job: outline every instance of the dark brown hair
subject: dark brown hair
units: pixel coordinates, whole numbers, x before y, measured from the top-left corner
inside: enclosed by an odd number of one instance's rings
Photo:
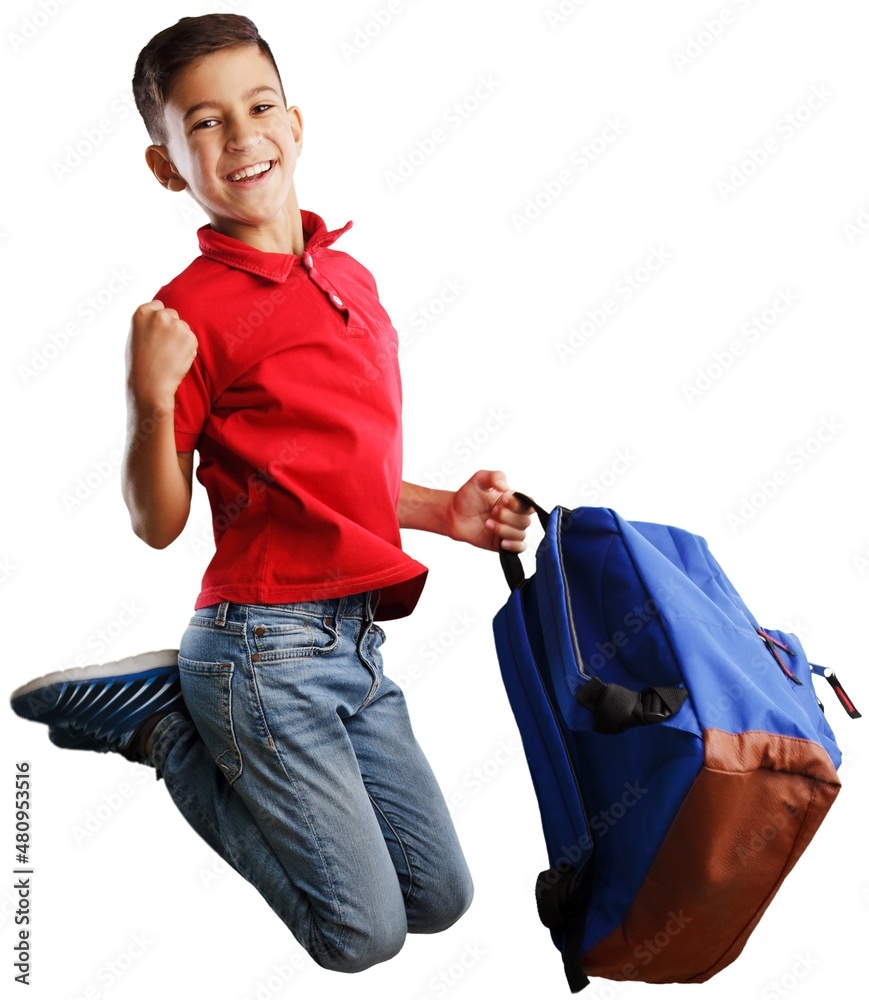
[[[166,140],[163,112],[174,80],[185,68],[198,59],[221,50],[242,45],[255,45],[271,61],[279,80],[282,96],[286,102],[280,75],[272,51],[249,18],[235,14],[209,14],[201,16],[181,18],[177,23],[154,36],[140,52],[136,64],[132,83],[135,102],[153,142],[162,145]]]

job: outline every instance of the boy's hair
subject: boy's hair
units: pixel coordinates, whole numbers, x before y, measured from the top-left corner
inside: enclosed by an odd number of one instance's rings
[[[235,14],[209,14],[201,16],[181,18],[177,23],[154,36],[140,52],[136,64],[132,83],[135,102],[154,144],[165,144],[166,136],[163,111],[175,79],[185,68],[198,59],[221,50],[242,45],[255,45],[271,62],[278,77],[282,96],[286,104],[281,78],[272,51],[250,18]]]

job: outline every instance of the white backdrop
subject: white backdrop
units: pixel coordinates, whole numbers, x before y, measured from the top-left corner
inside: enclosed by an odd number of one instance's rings
[[[133,535],[120,493],[119,465],[125,430],[124,349],[131,311],[197,255],[195,229],[205,221],[188,196],[164,192],[145,168],[146,131],[132,108],[129,84],[138,50],[156,32],[184,15],[231,9],[251,16],[274,49],[289,95],[306,116],[305,148],[296,174],[300,202],[335,228],[355,220],[339,245],[370,267],[402,341],[406,479],[455,489],[478,468],[497,468],[548,507],[606,504],[633,518],[671,522],[702,534],[762,622],[798,632],[812,659],[835,666],[859,707],[869,706],[865,648],[858,636],[869,592],[865,273],[869,243],[866,12],[859,0],[776,0],[652,3],[555,0],[344,0],[329,3],[17,0],[3,7],[4,152],[0,244],[7,308],[2,393],[6,479],[0,576],[10,652],[3,673],[8,691],[49,670],[178,645],[210,554],[210,513],[199,485],[188,529],[168,550],[152,551]],[[33,784],[32,996],[49,1000],[200,996],[230,1000],[277,997],[439,998],[569,995],[557,954],[534,912],[533,878],[546,864],[535,799],[495,659],[490,620],[508,595],[495,555],[412,530],[404,546],[432,570],[413,616],[387,625],[386,672],[403,679],[416,729],[448,797],[476,881],[476,899],[465,917],[444,934],[411,938],[395,960],[353,977],[322,971],[303,952],[252,887],[222,865],[178,815],[162,783],[117,756],[66,752],[50,746],[44,729],[7,714],[1,734],[7,805],[0,811],[2,990],[12,996],[14,762],[31,761]],[[869,924],[869,874],[865,856],[866,723],[849,721],[827,688],[820,692],[844,753],[841,797],[735,964],[701,988],[706,998],[854,996]],[[583,997],[692,995],[692,988],[595,981]]]

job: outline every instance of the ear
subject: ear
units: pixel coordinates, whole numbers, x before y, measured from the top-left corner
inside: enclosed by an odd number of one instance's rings
[[[297,155],[301,154],[303,142],[303,121],[301,111],[296,105],[288,106],[287,110],[290,120],[291,127],[296,144]]]
[[[179,192],[187,189],[187,183],[175,169],[169,158],[166,146],[162,145],[151,145],[144,151],[147,164],[161,185],[173,192]]]

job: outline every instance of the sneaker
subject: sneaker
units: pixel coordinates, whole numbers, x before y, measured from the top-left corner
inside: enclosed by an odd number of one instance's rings
[[[11,707],[20,717],[48,725],[50,741],[60,747],[101,752],[115,751],[134,759],[125,752],[137,728],[151,716],[178,711],[185,712],[177,663],[178,651],[173,649],[139,654],[113,662],[54,672],[34,680],[14,691],[11,697]]]

